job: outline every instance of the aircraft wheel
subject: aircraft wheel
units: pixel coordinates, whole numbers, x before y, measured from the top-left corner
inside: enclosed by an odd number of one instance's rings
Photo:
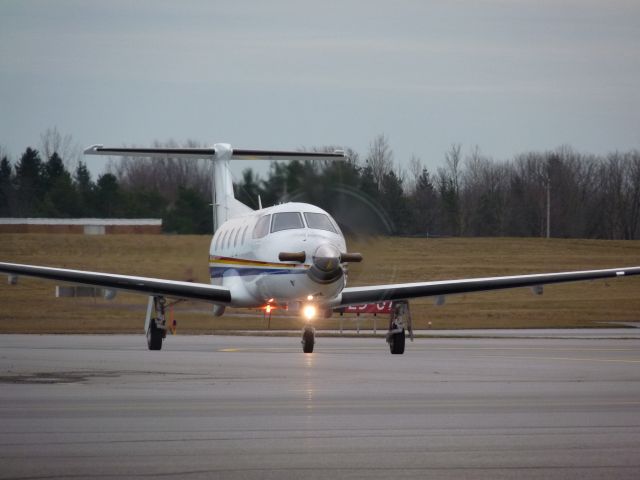
[[[392,334],[391,335],[389,343],[390,349],[391,354],[403,354],[405,347],[405,332],[403,329],[401,332],[397,332]]]
[[[163,338],[163,331],[156,326],[154,318],[152,319],[149,327],[147,333],[147,342],[149,350],[161,350]]]
[[[315,338],[314,331],[311,329],[305,329],[302,339],[303,351],[305,353],[312,353],[314,348]]]

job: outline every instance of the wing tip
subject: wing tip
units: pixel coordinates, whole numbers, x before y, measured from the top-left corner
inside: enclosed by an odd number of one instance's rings
[[[103,144],[96,144],[88,147],[84,149],[83,153],[86,155],[89,154],[98,154],[101,149],[103,148]]]

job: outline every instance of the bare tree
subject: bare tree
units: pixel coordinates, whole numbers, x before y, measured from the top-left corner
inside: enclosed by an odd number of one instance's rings
[[[415,193],[418,183],[418,181],[423,172],[424,167],[420,158],[413,154],[409,162],[408,171],[408,178],[405,178],[403,183],[406,185],[406,191],[409,195],[413,195]]]
[[[462,145],[459,143],[455,143],[451,145],[449,152],[445,152],[445,162],[449,177],[452,181],[456,195],[459,195],[460,181],[461,171],[460,173],[462,159],[461,152]]]
[[[452,144],[450,150],[445,153],[445,168],[438,168],[437,174],[437,181],[441,202],[440,202],[442,222],[444,229],[444,233],[452,235],[462,235],[462,214],[460,200],[461,154],[461,144]]]
[[[584,235],[589,218],[593,214],[585,208],[592,194],[590,190],[592,170],[590,157],[584,155],[567,146],[562,146],[551,152],[546,152],[545,157],[550,186],[550,193],[551,231],[553,236],[568,237],[576,237]]]
[[[631,239],[637,239],[640,235],[640,153],[637,149],[626,154],[627,162],[627,180],[626,184],[628,209],[627,210],[626,227],[627,231],[626,238]]]
[[[599,177],[600,184],[598,189],[601,209],[600,224],[605,227],[602,236],[612,239],[635,239],[638,235],[638,227],[640,220],[640,156],[636,150],[628,153],[615,152],[608,155],[605,161],[601,164]]]
[[[506,221],[509,226],[509,234],[517,236],[545,236],[545,187],[546,169],[543,155],[536,152],[530,152],[518,155],[511,163],[506,217]]]
[[[124,157],[118,160],[111,160],[107,169],[115,175],[122,186],[127,189],[146,190],[157,190],[170,201],[174,201],[177,197],[179,187],[188,187],[194,189],[207,198],[211,191],[211,162],[204,159],[200,160],[180,158],[154,158]],[[154,141],[153,148],[197,148],[202,146],[199,142],[188,140],[180,146],[173,139],[166,142]]]
[[[508,163],[496,162],[483,155],[477,145],[466,158],[464,169],[461,174],[462,190],[460,194],[462,207],[461,212],[463,223],[463,231],[465,235],[479,235],[483,236],[504,235],[506,230],[506,211],[509,171],[511,167]]]
[[[62,135],[58,130],[56,126],[48,129],[40,135],[40,150],[45,161],[49,159],[55,152],[60,157],[68,170],[73,171],[77,166],[78,162],[81,158],[81,149],[78,144],[73,142],[73,138],[70,134]]]
[[[387,137],[383,134],[378,134],[370,144],[368,154],[365,160],[367,165],[371,167],[374,180],[376,183],[378,190],[381,190],[384,177],[393,170],[393,152],[389,145]]]

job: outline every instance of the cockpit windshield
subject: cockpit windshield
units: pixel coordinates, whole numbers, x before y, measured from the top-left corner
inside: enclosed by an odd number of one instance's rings
[[[265,236],[269,233],[269,228],[271,217],[271,215],[262,215],[258,220],[254,228],[253,234],[253,238],[256,239],[261,238]]]
[[[289,229],[298,229],[305,228],[300,213],[296,212],[282,212],[273,214],[273,219],[271,227],[271,233]]]
[[[322,213],[316,213],[306,212],[304,214],[306,221],[308,227],[312,229],[317,229],[329,231],[334,233],[338,233],[327,215]]]

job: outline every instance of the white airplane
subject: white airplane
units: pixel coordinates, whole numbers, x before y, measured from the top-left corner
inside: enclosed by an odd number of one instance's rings
[[[349,262],[361,262],[361,254],[348,252],[345,239],[334,219],[324,210],[306,203],[286,203],[254,211],[234,198],[229,162],[236,159],[299,160],[343,160],[344,152],[321,153],[235,149],[227,144],[216,144],[211,148],[107,148],[100,145],[90,147],[83,153],[95,155],[185,158],[204,158],[213,161],[212,187],[215,233],[211,241],[209,261],[211,284],[176,281],[163,279],[8,263],[0,263],[0,271],[9,275],[9,284],[15,285],[20,275],[75,284],[101,287],[111,291],[125,291],[147,295],[149,299],[145,323],[149,350],[160,350],[167,331],[165,312],[166,298],[197,300],[213,303],[213,315],[221,316],[227,307],[261,308],[268,312],[277,308],[301,313],[304,323],[302,334],[303,352],[313,353],[315,341],[314,318],[318,315],[330,315],[336,308],[389,301],[393,302],[388,331],[386,338],[392,354],[404,354],[406,330],[413,339],[409,300],[418,297],[437,297],[441,299],[448,295],[520,287],[533,287],[535,293],[542,293],[542,286],[548,284],[635,275],[640,274],[640,267],[634,267],[511,276],[354,287],[347,287],[346,267]]]

